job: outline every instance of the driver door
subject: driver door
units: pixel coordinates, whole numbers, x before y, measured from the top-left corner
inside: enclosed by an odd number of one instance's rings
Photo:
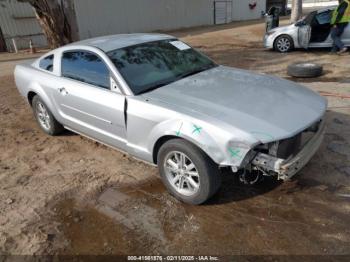
[[[298,32],[298,42],[300,46],[301,47],[307,49],[309,46],[310,41],[311,37],[311,26],[309,25],[303,25],[299,27]]]
[[[110,73],[108,68],[102,59],[95,54],[89,51],[79,50],[73,50],[71,51],[66,51],[62,54],[61,63],[61,75],[60,84],[53,92],[53,96],[62,118],[62,121],[65,126],[99,141],[120,149],[124,150],[126,145],[126,133],[124,113],[125,99],[124,95],[111,90],[111,82]]]

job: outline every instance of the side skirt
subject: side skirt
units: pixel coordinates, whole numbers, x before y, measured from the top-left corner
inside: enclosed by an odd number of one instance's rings
[[[121,153],[126,154],[130,156],[136,160],[144,163],[151,166],[156,167],[158,166],[155,164],[141,159],[134,156],[125,151],[111,145],[103,142],[94,138],[91,137],[85,134],[75,130],[69,127],[65,126],[64,127],[64,128],[72,132],[80,135],[94,141],[106,146],[110,148],[120,152]]]

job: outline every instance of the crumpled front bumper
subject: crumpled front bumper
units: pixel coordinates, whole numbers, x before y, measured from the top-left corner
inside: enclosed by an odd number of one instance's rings
[[[306,165],[316,152],[319,148],[323,140],[325,132],[325,121],[322,121],[317,132],[315,134],[304,146],[299,153],[290,159],[282,159],[269,155],[262,153],[258,153],[252,162],[256,166],[260,167],[266,171],[272,171],[278,174],[278,179],[284,180],[288,180],[296,174]]]

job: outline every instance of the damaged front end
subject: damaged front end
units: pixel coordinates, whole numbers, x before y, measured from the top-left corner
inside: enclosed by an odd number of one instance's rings
[[[246,166],[246,170],[253,171],[251,170],[258,171],[266,176],[276,176],[280,180],[288,180],[304,167],[306,164],[316,152],[320,146],[324,136],[325,128],[325,124],[322,120],[317,122],[310,127],[290,138],[265,144],[258,145],[251,151],[249,164]]]

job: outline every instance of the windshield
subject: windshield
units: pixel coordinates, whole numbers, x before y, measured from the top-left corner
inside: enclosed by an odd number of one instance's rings
[[[207,70],[216,66],[210,59],[196,51],[182,42],[174,39],[165,40],[140,44],[119,49],[108,52],[107,54],[126,81],[135,95],[144,93],[168,84],[188,76]]]

